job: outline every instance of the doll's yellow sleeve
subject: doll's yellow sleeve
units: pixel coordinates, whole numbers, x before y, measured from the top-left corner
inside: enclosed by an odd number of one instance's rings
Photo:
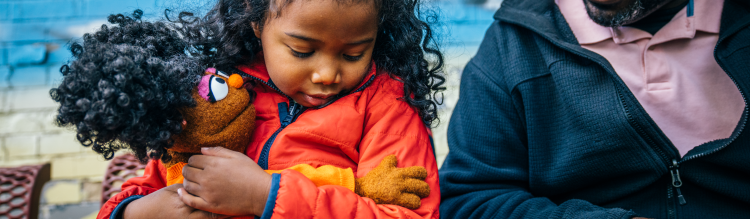
[[[299,164],[294,166],[286,169],[294,170],[301,173],[306,177],[312,181],[315,185],[319,187],[325,185],[337,185],[342,186],[354,191],[355,185],[355,180],[353,172],[351,168],[344,169],[329,165],[326,165],[315,168],[310,165],[306,164]],[[279,173],[285,170],[266,170],[267,173]]]
[[[355,180],[353,172],[351,168],[343,169],[329,165],[325,165],[317,168],[315,168],[307,164],[299,164],[286,169],[294,170],[301,173],[313,182],[316,186],[331,185],[337,185],[342,186],[354,191],[355,185]],[[183,181],[182,170],[185,164],[181,162],[172,166],[167,169],[167,186],[184,182]],[[282,172],[284,170],[265,170],[269,174]]]

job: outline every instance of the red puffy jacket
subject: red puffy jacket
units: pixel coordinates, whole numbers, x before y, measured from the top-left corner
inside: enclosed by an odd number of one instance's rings
[[[356,177],[362,177],[377,166],[384,157],[393,154],[397,156],[399,167],[424,166],[428,174],[426,181],[431,187],[430,195],[423,199],[420,209],[412,210],[397,205],[375,204],[372,199],[360,197],[349,189],[339,186],[317,186],[299,172],[287,170],[275,175],[263,218],[439,218],[440,192],[438,178],[438,170],[431,145],[429,130],[423,123],[415,110],[403,100],[403,84],[392,78],[386,73],[377,73],[374,66],[355,91],[320,109],[304,109],[296,103],[290,107],[288,98],[271,83],[264,64],[260,61],[250,66],[237,66],[238,70],[245,73],[262,84],[254,89],[257,94],[254,104],[257,112],[256,127],[246,154],[265,169],[280,170],[304,163],[315,167],[331,165],[341,168],[352,168]],[[144,176],[130,179],[122,186],[123,191],[104,204],[97,218],[109,218],[114,210],[121,211],[128,202],[166,186],[166,170],[160,162],[152,161],[148,165]]]

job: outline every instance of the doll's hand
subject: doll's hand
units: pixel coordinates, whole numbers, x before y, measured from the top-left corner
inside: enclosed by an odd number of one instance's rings
[[[271,185],[272,177],[267,173],[252,160],[244,154],[226,149],[222,147],[201,148],[202,155],[195,155],[190,158],[187,165],[183,168],[184,188],[180,195],[183,202],[191,207],[210,212],[214,212],[226,215],[262,215]]]
[[[182,188],[182,184],[177,184],[163,188],[155,192],[145,196],[128,204],[123,214],[123,219],[140,218],[199,218],[212,219],[227,218],[227,216],[220,215],[200,210],[195,209],[183,203],[177,193],[178,189]]]
[[[421,198],[427,197],[430,193],[430,186],[424,181],[427,175],[427,173],[424,167],[416,166],[404,168],[397,168],[397,159],[395,155],[389,155],[382,160],[379,166],[367,173],[364,177],[355,179],[355,193],[363,197],[367,197],[372,199],[378,204],[393,204],[405,207],[411,209],[416,209],[420,207],[421,203]]]

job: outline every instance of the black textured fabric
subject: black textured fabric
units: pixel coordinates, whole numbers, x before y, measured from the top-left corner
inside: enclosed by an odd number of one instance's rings
[[[601,56],[580,47],[554,2],[550,0],[505,0],[495,16],[496,20],[488,30],[477,54],[465,68],[462,76],[460,98],[451,117],[448,132],[449,154],[440,171],[442,202],[440,211],[443,218],[629,218],[636,216],[656,218],[750,218],[750,131],[746,131],[747,107],[731,138],[709,142],[695,148],[681,159],[677,150],[651,119],[608,62]],[[722,17],[720,38],[715,55],[717,61],[737,84],[745,100],[750,92],[750,7],[749,1],[726,0]],[[687,204],[679,204],[670,173],[673,160],[680,162],[678,169],[683,184],[679,189]]]

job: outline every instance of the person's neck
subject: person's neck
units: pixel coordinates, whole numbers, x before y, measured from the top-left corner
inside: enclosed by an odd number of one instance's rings
[[[622,26],[629,26],[637,23],[645,18],[650,16],[651,15],[660,11],[662,11],[676,8],[677,7],[683,6],[688,0],[672,0],[657,8],[657,9],[650,12],[646,15],[633,21],[627,22]]]
[[[662,9],[667,9],[676,7],[680,6],[685,2],[690,0],[674,0],[669,3],[668,3],[661,8]]]

